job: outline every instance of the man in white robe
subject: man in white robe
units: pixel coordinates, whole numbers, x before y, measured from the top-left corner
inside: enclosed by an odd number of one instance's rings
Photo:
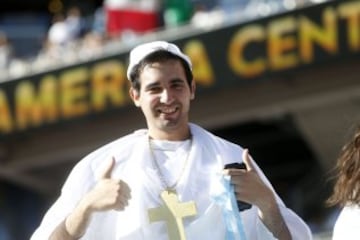
[[[60,196],[46,214],[30,240],[61,239],[152,240],[178,239],[196,240],[200,239],[223,240],[237,239],[242,240],[293,239],[304,240],[311,239],[311,232],[304,222],[292,211],[285,206],[257,165],[241,147],[216,136],[188,121],[190,102],[195,96],[195,84],[192,77],[190,60],[174,45],[166,42],[158,41],[138,46],[131,52],[128,77],[132,82],[130,94],[136,106],[142,108],[149,129],[139,130],[108,144],[89,154],[76,165],[65,182]],[[181,217],[176,229],[170,229],[169,219],[175,216],[162,219],[159,214],[156,221],[151,221],[151,211],[165,205],[165,201],[159,195],[165,192],[176,192],[179,203],[193,204],[197,211]],[[229,204],[229,198],[234,199],[241,200],[252,204],[251,208],[240,213],[233,204]],[[244,162],[248,170],[231,169],[224,173],[223,169],[227,163]],[[183,226],[183,235],[173,233],[182,231],[179,226]],[[229,180],[233,188],[226,189]]]

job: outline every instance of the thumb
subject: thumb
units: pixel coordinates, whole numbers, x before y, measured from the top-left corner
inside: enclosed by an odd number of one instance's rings
[[[250,158],[249,151],[248,149],[244,149],[242,155],[243,162],[245,163],[247,170],[248,171],[250,171],[254,169],[254,167],[252,163]]]
[[[113,156],[110,161],[109,160],[107,164],[106,164],[104,169],[102,173],[100,174],[99,179],[107,179],[111,178],[111,174],[114,168],[115,164],[115,159]]]

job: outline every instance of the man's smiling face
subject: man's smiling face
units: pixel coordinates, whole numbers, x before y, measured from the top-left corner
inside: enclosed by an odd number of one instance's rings
[[[173,136],[170,138],[176,138],[184,135],[184,131],[188,131],[188,117],[190,106],[190,102],[194,97],[195,86],[193,82],[191,88],[187,82],[185,72],[183,67],[179,60],[172,59],[146,65],[141,72],[140,77],[141,88],[139,92],[133,89],[129,91],[136,106],[141,107],[146,119],[149,131],[152,137]]]

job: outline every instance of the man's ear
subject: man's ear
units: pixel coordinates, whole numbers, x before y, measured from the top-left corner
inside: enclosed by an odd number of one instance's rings
[[[140,107],[140,103],[139,100],[140,94],[137,90],[132,87],[130,87],[129,92],[129,94],[135,105],[135,106]]]
[[[191,83],[191,90],[190,88],[191,92],[191,96],[190,98],[191,100],[195,99],[196,84],[194,79]]]

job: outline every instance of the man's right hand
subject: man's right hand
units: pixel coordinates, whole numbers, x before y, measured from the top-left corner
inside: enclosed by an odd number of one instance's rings
[[[124,181],[111,178],[111,174],[115,166],[115,160],[113,157],[106,166],[93,189],[88,192],[75,208],[59,226],[54,230],[49,239],[52,240],[70,240],[79,239],[86,231],[93,212],[97,211],[118,210],[123,210],[127,205],[131,197],[129,186]]]
[[[105,168],[99,178],[94,188],[86,194],[85,198],[83,203],[87,205],[88,209],[92,212],[93,211],[120,210],[122,210],[127,206],[129,201],[131,197],[131,191],[128,185],[124,181],[117,179],[111,178],[111,174],[115,166],[115,160],[113,157],[107,164]]]

